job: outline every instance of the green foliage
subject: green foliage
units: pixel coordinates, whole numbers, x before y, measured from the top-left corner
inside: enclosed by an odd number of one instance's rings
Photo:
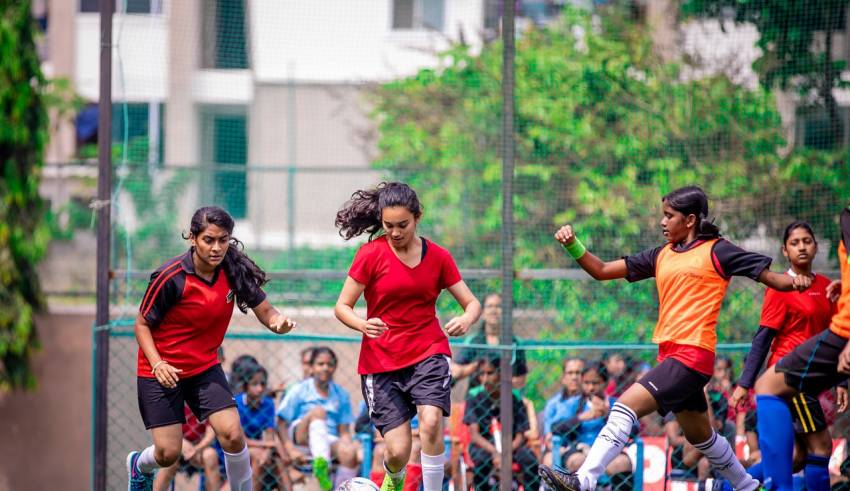
[[[44,304],[36,271],[36,264],[45,253],[49,235],[48,229],[43,222],[44,206],[38,194],[38,173],[43,161],[43,152],[47,138],[48,118],[42,96],[46,82],[42,76],[33,38],[34,25],[30,15],[30,3],[26,1],[0,0],[0,119],[0,164],[3,168],[0,183],[0,305],[4,305],[0,312],[0,390],[33,387],[35,383],[30,358],[38,343],[33,316]]]
[[[830,123],[828,141],[823,146],[828,148],[839,144],[842,133],[842,127],[836,101],[832,92],[834,88],[850,87],[850,82],[841,79],[847,61],[833,57],[833,41],[835,35],[843,33],[847,12],[846,0],[726,0],[687,0],[683,6],[683,12],[689,15],[723,17],[726,12],[733,13],[736,22],[750,22],[758,28],[760,35],[758,45],[763,55],[755,62],[754,67],[763,78],[765,85],[794,89],[801,95],[804,105],[812,94],[816,95],[814,105],[826,108]]]
[[[834,217],[834,202],[849,197],[838,176],[845,169],[839,156],[807,151],[784,157],[779,152],[785,145],[780,118],[771,93],[762,87],[750,90],[735,85],[723,75],[690,80],[682,76],[681,65],[664,63],[653,54],[651,38],[643,27],[629,22],[612,9],[594,26],[584,13],[567,10],[558,25],[523,33],[516,46],[516,171],[514,204],[517,269],[564,267],[573,264],[551,238],[555,228],[571,222],[590,249],[602,258],[613,258],[663,243],[658,229],[661,196],[679,186],[699,183],[708,193],[722,229],[733,238],[746,239],[765,226],[772,237],[794,216],[818,217],[825,230],[832,228],[822,217]],[[426,208],[425,231],[451,250],[463,268],[496,267],[500,264],[501,156],[501,45],[495,42],[476,53],[460,45],[442,54],[440,66],[379,87],[374,94],[374,118],[379,127],[377,168],[414,186]],[[515,332],[540,340],[615,340],[619,342],[649,342],[658,312],[654,285],[581,281],[517,281],[514,299],[518,309],[545,311],[555,318],[555,326],[516,321]],[[746,340],[757,323],[762,291],[747,280],[735,281],[730,289],[718,328],[721,341]],[[554,370],[536,370],[529,380],[531,397],[555,378]],[[550,353],[532,351],[528,360],[540,363],[554,362]],[[440,211],[429,215],[428,206]]]

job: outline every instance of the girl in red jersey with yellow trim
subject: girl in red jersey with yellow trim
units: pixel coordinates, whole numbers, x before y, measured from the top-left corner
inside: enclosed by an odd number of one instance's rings
[[[793,487],[793,465],[794,431],[789,403],[793,404],[800,394],[818,394],[847,380],[850,373],[850,345],[847,341],[850,336],[850,263],[848,263],[847,246],[850,242],[850,209],[844,209],[840,216],[841,238],[838,249],[841,279],[837,311],[832,317],[828,328],[796,347],[761,375],[755,385],[756,393],[759,441],[765,480],[771,482],[772,488],[781,491],[790,491]]]
[[[350,268],[335,309],[336,317],[347,326],[363,334],[358,370],[371,421],[384,437],[385,449],[383,490],[401,490],[412,443],[410,420],[418,413],[423,484],[425,491],[441,491],[444,471],[443,418],[449,415],[451,382],[449,343],[436,315],[435,303],[442,290],[447,288],[465,313],[448,321],[444,329],[450,336],[463,336],[480,315],[481,305],[464,282],[449,251],[416,234],[422,211],[416,192],[404,183],[381,183],[375,190],[358,190],[337,214],[336,224],[346,241],[368,231],[371,240],[379,231],[385,232],[359,249]],[[353,307],[362,294],[366,299],[367,319],[355,315]]]
[[[652,340],[659,345],[658,364],[627,390],[610,409],[608,419],[579,470],[574,475],[545,465],[540,467],[541,476],[549,487],[574,491],[591,491],[609,462],[620,453],[638,419],[656,410],[662,414],[673,412],[688,441],[704,454],[717,471],[732,484],[734,489],[751,491],[760,485],[746,473],[726,439],[717,435],[710,425],[704,388],[711,378],[715,355],[717,317],[731,276],[745,276],[781,291],[809,288],[810,278],[806,276],[793,277],[769,271],[770,258],[743,250],[721,238],[718,228],[708,220],[708,200],[701,188],[690,186],[672,191],[662,199],[663,217],[660,223],[667,244],[613,261],[604,262],[586,250],[569,225],[563,227],[554,235],[584,270],[597,280],[624,278],[633,281],[655,277],[659,296],[659,316]]]
[[[140,412],[146,428],[151,431],[153,445],[127,455],[128,490],[150,490],[156,469],[173,465],[180,456],[182,440],[181,424],[185,422],[184,401],[200,421],[208,420],[224,451],[226,472],[231,490],[249,491],[253,483],[250,459],[234,398],[216,355],[231,319],[234,305],[244,312],[251,308],[260,322],[275,334],[285,334],[295,327],[295,323],[278,312],[267,300],[261,288],[267,280],[265,272],[241,251],[241,242],[232,236],[234,221],[226,211],[218,207],[202,207],[192,217],[188,239],[192,243],[189,251],[168,261],[153,273],[135,322],[135,333],[138,344],[138,396]]]
[[[769,352],[768,367],[774,365],[797,346],[828,328],[835,309],[835,303],[831,301],[829,293],[831,282],[825,275],[812,273],[812,264],[818,252],[818,244],[810,224],[796,220],[787,226],[783,235],[782,252],[791,265],[787,275],[804,275],[812,277],[812,286],[804,292],[779,292],[769,288],[765,293],[759,329],[753,338],[751,349],[747,356],[744,369],[730,401],[734,407],[738,408],[749,399],[749,393]],[[832,451],[832,440],[828,430],[826,417],[816,394],[802,392],[791,399],[795,423],[795,458],[799,463],[805,462],[806,487],[808,491],[825,491],[829,489],[828,461]],[[847,403],[847,393],[845,388],[837,388],[838,412],[845,410]],[[762,463],[749,467],[748,471],[754,478],[763,479]]]

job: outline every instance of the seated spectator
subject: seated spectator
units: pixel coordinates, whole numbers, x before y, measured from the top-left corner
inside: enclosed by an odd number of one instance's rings
[[[547,445],[547,451],[544,455],[544,463],[550,465],[552,461],[551,454],[551,445],[553,433],[553,425],[569,419],[566,402],[571,398],[581,394],[581,379],[585,366],[584,360],[577,357],[567,357],[563,363],[563,373],[561,379],[561,391],[556,394],[548,400],[544,408],[543,417],[543,435]],[[570,440],[574,439],[568,434],[560,434],[561,437]]]
[[[198,420],[187,405],[184,405],[184,414],[186,421],[182,426],[183,439],[181,457],[176,463],[169,467],[160,469],[156,474],[153,485],[153,491],[167,491],[171,489],[172,482],[179,471],[190,477],[201,470],[205,473],[206,490],[218,490],[221,484],[218,455],[212,445],[215,440],[215,433],[207,423]]]
[[[481,360],[479,369],[480,387],[473,392],[467,400],[463,421],[468,426],[471,439],[469,453],[474,464],[473,483],[475,491],[486,491],[497,489],[496,479],[499,474],[492,471],[500,468],[502,454],[500,432],[500,375],[498,358],[485,356]],[[520,397],[514,392],[513,396],[514,432],[511,450],[513,454],[513,460],[518,467],[519,480],[525,489],[530,491],[539,489],[538,463],[535,456],[526,444],[524,434],[529,428],[528,415]]]
[[[246,370],[252,367],[260,365],[258,361],[253,355],[244,354],[237,357],[231,364],[230,372],[226,374],[230,386],[231,392],[235,394],[243,391],[243,387],[246,381]]]
[[[307,459],[303,452],[295,446],[306,447],[312,457],[312,468],[322,490],[330,490],[334,485],[330,478],[330,464],[333,456],[338,462],[335,478],[337,484],[356,476],[358,471],[357,448],[352,438],[350,426],[353,418],[349,394],[332,380],[337,364],[337,357],[329,347],[316,347],[311,352],[310,363],[312,376],[296,385],[286,394],[277,411],[279,420],[278,433],[284,441],[287,453],[296,463],[305,463]]]
[[[478,346],[483,345],[496,346],[500,344],[501,319],[502,313],[501,305],[502,301],[500,294],[491,293],[485,297],[482,315],[482,327],[465,340],[465,344],[480,345],[461,348],[458,354],[451,363],[452,377],[454,382],[469,378],[467,395],[480,384],[477,372],[480,359],[485,355],[493,357],[501,353],[497,350],[491,350]],[[524,350],[514,350],[512,364],[513,373],[512,384],[514,388],[520,389],[525,386],[528,370]],[[514,336],[513,343],[518,345],[519,339]]]
[[[605,394],[609,378],[604,363],[597,362],[588,364],[582,375],[582,394],[574,396],[567,401],[565,411],[567,419],[556,422],[551,431],[568,434],[572,433],[574,439],[564,446],[562,458],[563,466],[574,473],[583,463],[590,448],[605,424],[610,408],[616,400]],[[623,490],[631,487],[632,463],[627,454],[623,451],[609,463],[605,473],[610,477],[613,489]]]
[[[266,392],[268,381],[267,371],[261,365],[244,365],[244,382],[240,393],[235,395],[240,420],[245,436],[254,471],[254,489],[262,489],[266,484],[275,485],[286,479],[281,457],[286,455],[282,445],[275,432],[275,412],[274,401]]]
[[[617,352],[609,352],[604,357],[604,366],[608,376],[607,385],[604,392],[609,396],[614,398],[618,398],[636,381],[636,366],[634,360],[630,356]]]

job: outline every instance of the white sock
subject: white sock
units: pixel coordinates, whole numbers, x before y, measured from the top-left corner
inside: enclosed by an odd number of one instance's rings
[[[233,453],[224,452],[226,474],[232,491],[252,491],[252,471],[247,444],[239,453]]]
[[[421,451],[420,455],[422,471],[424,491],[438,491],[442,490],[444,474],[444,467],[445,455],[441,454],[432,456],[428,455]]]
[[[315,419],[310,422],[308,429],[309,448],[313,457],[323,457],[329,464],[331,460],[331,451],[328,436],[328,428],[326,420],[322,419]]]
[[[628,441],[633,427],[637,424],[637,417],[634,410],[618,402],[611,407],[607,422],[595,440],[583,464],[576,473],[581,485],[582,490],[591,490],[595,489],[598,477],[604,472],[607,466],[616,456],[620,454],[623,448]]]
[[[141,472],[147,474],[153,473],[156,470],[161,467],[155,459],[154,446],[152,445],[141,451],[136,463],[137,469]]]
[[[341,466],[336,466],[336,470],[334,480],[334,489],[339,489],[340,485],[344,482],[357,476],[360,469]]]
[[[382,463],[385,473],[385,477],[389,477],[393,482],[398,482],[404,479],[406,472],[406,466],[403,466],[400,470],[396,472],[392,472],[388,467],[385,460]]]
[[[726,479],[730,482],[733,488],[740,491],[748,491],[757,489],[759,486],[759,482],[751,477],[746,471],[736,456],[732,448],[726,439],[718,436],[716,432],[712,431],[712,435],[706,442],[693,444],[708,460],[713,467]]]

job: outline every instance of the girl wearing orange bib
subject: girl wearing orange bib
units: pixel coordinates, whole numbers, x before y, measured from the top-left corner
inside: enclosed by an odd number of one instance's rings
[[[547,466],[540,466],[541,476],[550,488],[558,490],[589,491],[595,488],[597,479],[611,460],[621,452],[639,418],[657,410],[661,415],[673,411],[688,441],[705,455],[717,472],[730,482],[734,489],[749,491],[758,488],[759,483],[746,473],[726,439],[717,435],[710,426],[704,389],[712,374],[717,340],[716,330],[717,318],[731,276],[745,276],[781,291],[808,289],[810,278],[806,276],[791,277],[769,271],[771,258],[743,250],[721,238],[718,228],[708,220],[708,200],[701,188],[690,186],[673,191],[662,198],[663,216],[660,223],[667,244],[607,263],[587,251],[574,234],[571,225],[565,225],[554,236],[587,273],[597,280],[624,279],[633,281],[655,277],[659,299],[659,315],[652,341],[659,345],[658,365],[628,389],[610,409],[608,420],[593,445],[584,463],[576,473],[569,473]]]

